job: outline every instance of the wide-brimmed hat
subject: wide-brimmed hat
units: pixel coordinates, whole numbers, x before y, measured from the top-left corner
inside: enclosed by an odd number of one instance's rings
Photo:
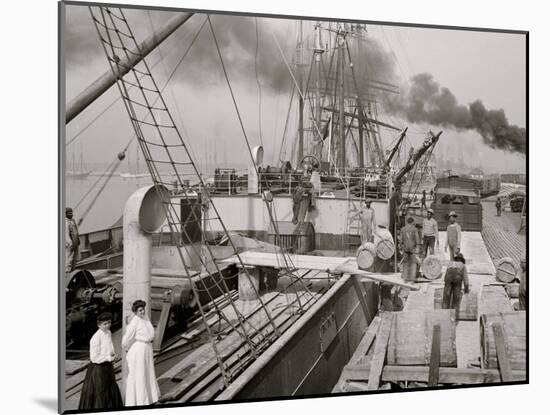
[[[458,217],[458,216],[455,211],[451,211],[450,213],[449,211],[448,217],[455,216],[453,217]]]

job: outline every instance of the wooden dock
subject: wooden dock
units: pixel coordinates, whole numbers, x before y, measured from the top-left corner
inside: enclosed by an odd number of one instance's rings
[[[351,359],[345,367],[332,392],[366,391],[379,389],[404,388],[465,384],[495,383],[509,381],[526,381],[525,365],[518,370],[507,370],[511,356],[507,356],[509,336],[514,341],[520,343],[519,348],[524,351],[525,337],[518,338],[499,324],[494,324],[495,336],[491,335],[491,340],[498,343],[496,349],[500,351],[497,368],[485,368],[482,361],[480,316],[484,314],[514,313],[512,303],[503,285],[496,282],[493,262],[480,232],[463,232],[462,248],[470,278],[470,294],[464,295],[457,321],[454,310],[440,310],[443,285],[443,278],[417,283],[420,289],[403,295],[405,299],[403,310],[399,312],[382,312],[372,322]],[[442,247],[436,252],[443,264],[443,276],[449,261]],[[414,325],[415,334],[403,324],[397,326],[396,321],[408,321],[409,326]],[[391,344],[400,340],[405,346],[397,348]],[[440,240],[443,245],[444,238],[441,232]]]
[[[526,236],[525,229],[518,233],[521,219],[521,214],[517,212],[513,212],[503,211],[501,216],[496,216],[496,208],[494,202],[483,202],[483,228],[481,234],[487,250],[492,260],[494,261],[504,257],[509,257],[513,259],[516,264],[519,264],[521,258],[525,256],[526,244]]]

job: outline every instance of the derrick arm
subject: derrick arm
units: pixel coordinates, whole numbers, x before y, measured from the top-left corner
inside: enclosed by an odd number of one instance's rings
[[[386,168],[390,168],[390,164],[397,151],[401,145],[406,135],[408,128],[407,126],[401,133],[399,138],[396,144],[393,148],[386,161]]]
[[[428,135],[424,141],[421,147],[419,148],[410,155],[408,160],[405,166],[397,172],[393,179],[394,184],[396,188],[400,187],[405,175],[414,168],[416,164],[429,149],[434,146],[438,141],[443,131],[440,131],[436,136],[430,131]]]

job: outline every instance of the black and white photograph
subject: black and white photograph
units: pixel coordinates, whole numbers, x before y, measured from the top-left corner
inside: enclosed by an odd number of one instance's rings
[[[528,30],[456,27],[331,17],[301,16],[203,10],[169,8],[61,1],[59,5],[60,230],[59,309],[60,332],[59,411],[74,413],[334,396],[344,404],[351,395],[421,391],[436,395],[443,389],[528,384],[529,253],[528,248]]]

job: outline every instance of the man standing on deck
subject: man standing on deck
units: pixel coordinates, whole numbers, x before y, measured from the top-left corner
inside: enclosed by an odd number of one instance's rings
[[[312,192],[313,186],[309,180],[309,177],[304,177],[300,183],[296,188],[293,193],[293,214],[292,223],[296,225],[299,223],[304,223],[307,213],[313,209],[313,199]]]
[[[450,252],[450,261],[453,261],[456,254],[460,251],[461,243],[461,229],[460,225],[456,222],[457,214],[453,211],[451,211],[448,216],[449,216],[449,224],[447,228],[446,236],[445,249],[446,253],[448,248]]]
[[[448,266],[445,275],[442,308],[445,309],[456,309],[456,316],[457,320],[460,307],[460,303],[462,298],[462,285],[464,285],[464,293],[469,293],[469,282],[467,270],[465,264],[465,258],[461,253],[457,253],[452,262]]]
[[[374,232],[376,228],[376,223],[375,212],[373,208],[371,208],[371,201],[368,199],[361,203],[364,203],[360,210],[354,213],[350,216],[350,220],[358,216],[359,216],[361,223],[361,243],[372,242],[374,241]]]
[[[78,257],[80,240],[79,241],[79,236],[77,224],[73,218],[73,212],[72,208],[68,207],[66,208],[65,227],[65,249],[66,257],[65,272],[71,272],[75,268]]]
[[[409,216],[406,220],[407,224],[401,230],[401,244],[403,252],[403,257],[402,262],[403,266],[402,271],[402,278],[406,281],[414,281],[416,278],[417,270],[417,266],[419,263],[416,253],[418,246],[420,246],[420,238],[417,229],[414,224],[414,218]]]
[[[496,203],[495,204],[496,208],[497,216],[501,216],[502,203],[500,197],[497,197]]]
[[[423,232],[423,254],[425,258],[428,254],[428,248],[431,256],[434,254],[434,247],[436,243],[439,249],[439,243],[438,226],[437,222],[433,217],[434,212],[431,208],[427,210],[427,217],[423,221],[422,234]]]

